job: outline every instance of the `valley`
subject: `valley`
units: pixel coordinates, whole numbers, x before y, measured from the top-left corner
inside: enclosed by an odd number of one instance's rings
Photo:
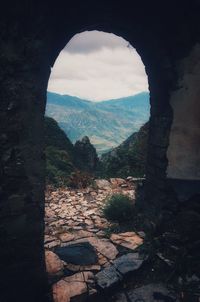
[[[99,155],[100,155],[118,146],[133,133],[139,130],[139,129],[149,118],[150,110],[149,97],[149,93],[145,92],[132,96],[116,99],[98,102],[92,102],[68,95],[64,95],[48,92],[47,97],[46,115],[55,119],[67,135],[73,144],[84,136],[89,136],[91,142],[95,147]]]

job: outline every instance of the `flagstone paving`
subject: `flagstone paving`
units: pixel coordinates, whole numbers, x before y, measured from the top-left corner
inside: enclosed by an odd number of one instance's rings
[[[85,301],[89,295],[94,295],[100,290],[104,290],[121,281],[124,275],[138,269],[142,264],[143,260],[135,250],[138,246],[142,245],[143,241],[144,233],[140,236],[134,232],[127,232],[119,234],[114,234],[108,239],[106,235],[106,230],[112,224],[103,217],[102,210],[106,198],[116,193],[126,194],[131,197],[133,204],[135,199],[135,181],[130,177],[126,180],[117,178],[113,178],[109,181],[103,180],[97,180],[95,188],[77,189],[61,188],[54,190],[47,187],[45,209],[45,234],[46,266],[49,277],[49,281],[52,285],[54,298],[55,302],[67,302],[71,299],[81,301]],[[127,251],[122,255],[119,251],[120,246],[125,247]]]

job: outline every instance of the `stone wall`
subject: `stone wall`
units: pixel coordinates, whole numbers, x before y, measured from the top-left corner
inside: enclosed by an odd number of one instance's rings
[[[0,146],[1,163],[0,170],[0,264],[1,273],[0,300],[5,302],[16,301],[48,301],[47,292],[48,294],[44,261],[44,250],[43,246],[44,228],[44,175],[45,159],[43,151],[43,124],[47,83],[49,75],[49,70],[38,45],[42,42],[35,37],[27,36],[22,27],[16,23],[1,32],[1,40],[0,75],[1,81],[0,100],[0,119],[1,123]]]

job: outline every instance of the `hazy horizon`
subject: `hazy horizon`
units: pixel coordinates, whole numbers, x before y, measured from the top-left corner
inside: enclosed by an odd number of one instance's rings
[[[138,93],[130,95],[120,97],[108,99],[100,100],[94,100],[83,98],[78,96],[65,93],[64,94],[52,91],[47,90],[48,93],[53,93],[58,94],[62,96],[68,96],[78,98],[85,101],[94,102],[104,102],[112,100],[115,100],[123,98],[127,98],[131,97],[144,93],[149,93],[148,89],[147,91],[142,91]]]

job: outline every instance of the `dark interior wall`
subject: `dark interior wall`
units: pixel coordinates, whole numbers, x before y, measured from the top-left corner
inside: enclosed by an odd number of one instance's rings
[[[42,123],[45,106],[46,84],[49,75],[49,71],[40,59],[38,51],[35,47],[38,43],[37,39],[32,38],[31,42],[28,37],[22,36],[18,36],[21,28],[14,25],[10,28],[11,32],[7,32],[1,41],[1,68],[0,75],[1,79],[0,106],[1,135],[0,138],[1,142],[0,203],[1,214],[0,225],[0,241],[1,273],[0,296],[0,301],[25,301],[25,299],[32,301],[40,301],[40,297],[44,296],[44,292],[47,286],[46,281],[43,251],[43,235],[44,229],[43,225],[44,207],[44,167],[45,161],[43,153],[43,128]]]
[[[199,87],[200,79],[200,44],[196,44],[193,48],[188,56],[179,62],[177,64],[177,71],[179,74],[179,80],[177,89],[172,94],[170,98],[170,103],[173,110],[173,122],[170,134],[170,143],[167,154],[169,163],[167,171],[168,177],[178,179],[200,180],[200,152],[199,148],[200,144],[200,85]]]
[[[44,264],[43,241],[44,189],[43,122],[46,90],[50,69],[61,50],[73,35],[84,30],[97,29],[115,33],[126,39],[137,49],[145,65],[149,80],[151,99],[151,112],[149,146],[147,173],[147,193],[158,203],[163,197],[165,185],[166,169],[168,163],[166,153],[169,142],[170,129],[173,117],[173,113],[169,99],[172,91],[176,88],[179,76],[175,67],[177,61],[187,56],[199,37],[198,11],[199,7],[195,0],[185,4],[184,1],[173,3],[149,3],[149,1],[118,1],[105,2],[75,1],[69,5],[67,1],[54,2],[46,1],[39,3],[35,1],[23,1],[16,4],[8,2],[4,10],[2,8],[0,22],[1,30],[0,77],[1,81],[0,98],[0,109],[1,131],[0,135],[1,153],[0,212],[1,268],[2,279],[0,293],[1,301],[48,301]]]

